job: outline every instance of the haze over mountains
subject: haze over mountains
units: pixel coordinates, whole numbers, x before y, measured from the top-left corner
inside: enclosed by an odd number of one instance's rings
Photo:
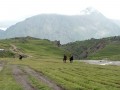
[[[1,39],[17,37],[21,37],[30,36],[43,39],[56,40],[60,40],[62,44],[63,43],[66,43],[75,41],[79,40],[83,40],[93,38],[99,38],[111,36],[115,36],[120,35],[120,26],[119,21],[114,21],[107,18],[101,13],[93,8],[87,8],[81,12],[80,15],[68,16],[64,15],[50,14],[44,14],[38,15],[28,18],[25,20],[21,22],[19,22],[14,25],[10,27],[5,31],[0,31],[0,37]]]

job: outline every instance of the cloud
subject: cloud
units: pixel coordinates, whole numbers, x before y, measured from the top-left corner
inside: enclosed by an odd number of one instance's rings
[[[95,8],[101,12],[106,16],[112,18],[119,18],[120,20],[120,14],[119,7],[120,9],[120,4],[119,0],[108,0],[110,1],[106,0],[0,0],[0,13],[1,11],[0,17],[0,21],[7,20],[22,20],[28,17],[39,14],[46,13],[55,13],[60,14],[73,15],[80,14],[80,11],[86,8],[87,7],[91,6]]]

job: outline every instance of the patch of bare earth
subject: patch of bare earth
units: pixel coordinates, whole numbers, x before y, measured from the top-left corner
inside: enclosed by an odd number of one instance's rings
[[[13,67],[12,65],[13,72],[12,70],[13,74],[13,75],[16,80],[24,89],[25,90],[36,90],[29,82],[27,78],[28,78],[28,75],[19,68],[18,66],[14,65]]]
[[[18,67],[20,66],[15,65],[11,67],[13,68],[13,74],[17,82],[23,86],[24,90],[36,90],[36,88],[32,86],[28,80],[27,81],[28,75],[34,76],[33,77],[35,78],[40,81],[41,81],[49,87],[53,89],[54,90],[64,90],[64,89],[55,83],[51,80],[50,81],[47,77],[43,76],[44,75],[40,73],[35,71],[35,70],[32,69],[26,66],[25,66],[22,68]]]

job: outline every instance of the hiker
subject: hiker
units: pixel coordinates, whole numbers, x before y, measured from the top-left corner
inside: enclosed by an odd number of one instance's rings
[[[21,55],[19,55],[19,60],[22,60],[23,56]]]
[[[74,62],[73,61],[73,56],[71,56],[70,59],[70,63]]]
[[[67,57],[64,53],[63,62],[66,63]]]

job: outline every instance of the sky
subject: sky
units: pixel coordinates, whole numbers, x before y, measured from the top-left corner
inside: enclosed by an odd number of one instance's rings
[[[23,20],[29,17],[40,14],[55,14],[72,15],[79,15],[81,10],[83,10],[88,7],[92,7],[96,9],[102,13],[102,14],[111,19],[116,19],[120,20],[120,0],[0,0],[0,28],[2,28],[4,29],[9,27],[10,25]]]

